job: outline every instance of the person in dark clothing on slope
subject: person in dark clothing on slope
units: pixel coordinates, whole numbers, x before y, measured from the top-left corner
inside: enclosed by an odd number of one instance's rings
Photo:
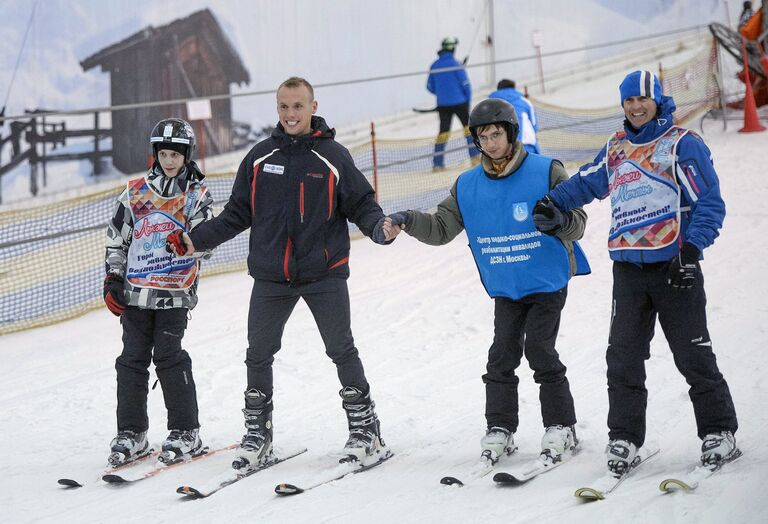
[[[439,131],[434,148],[433,165],[433,171],[440,171],[445,169],[444,151],[450,135],[450,131],[453,114],[458,117],[463,127],[469,150],[469,155],[473,165],[477,163],[479,151],[475,148],[468,126],[469,110],[471,98],[471,85],[466,72],[461,63],[453,56],[458,42],[458,38],[448,37],[442,41],[437,60],[432,63],[427,81],[427,90],[436,96],[437,102],[437,110],[440,122]],[[440,69],[453,69],[449,71],[432,72]]]
[[[173,250],[190,253],[215,247],[250,228],[248,271],[254,280],[248,319],[247,380],[244,411],[246,431],[233,466],[238,469],[258,465],[272,457],[272,408],[274,355],[279,351],[284,327],[298,300],[303,299],[311,310],[325,344],[327,354],[335,364],[342,388],[340,394],[348,418],[349,436],[343,451],[347,459],[369,464],[385,459],[389,454],[381,435],[379,422],[360,358],[351,333],[348,287],[350,243],[348,220],[376,243],[387,244],[393,240],[384,233],[385,216],[374,198],[374,191],[363,175],[355,166],[349,152],[334,139],[335,133],[316,112],[317,104],[311,84],[302,78],[292,77],[282,83],[277,90],[277,109],[279,121],[271,136],[255,145],[240,164],[230,197],[221,214],[188,235],[181,236]]]

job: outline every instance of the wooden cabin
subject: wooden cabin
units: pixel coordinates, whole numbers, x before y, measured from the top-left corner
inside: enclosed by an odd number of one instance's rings
[[[204,9],[160,27],[148,27],[84,59],[80,64],[85,72],[97,66],[111,75],[111,105],[117,105],[228,94],[232,83],[249,84],[250,77],[238,54],[210,10]],[[155,123],[164,118],[177,117],[187,119],[185,103],[112,111],[113,164],[125,174],[145,170],[150,152],[149,135]],[[204,123],[206,157],[232,150],[232,127],[231,100],[227,98],[211,101],[212,118]],[[198,135],[200,126],[194,124],[195,131]],[[197,139],[199,156],[200,136]]]

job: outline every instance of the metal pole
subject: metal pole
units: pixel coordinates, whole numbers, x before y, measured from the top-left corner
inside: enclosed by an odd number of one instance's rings
[[[93,172],[94,176],[101,174],[100,164],[99,149],[99,112],[94,112],[94,145],[93,168]]]
[[[371,131],[371,139],[372,157],[373,171],[374,193],[374,197],[376,202],[378,203],[379,196],[378,189],[378,168],[377,161],[376,142],[375,125],[373,120],[370,125]]]
[[[204,120],[197,120],[198,128],[198,132],[200,144],[200,151],[201,169],[204,174],[205,172],[205,135]]]
[[[489,56],[490,67],[489,72],[490,88],[494,89],[496,85],[496,67],[495,44],[496,40],[495,35],[494,0],[487,0],[488,4],[488,34]]]

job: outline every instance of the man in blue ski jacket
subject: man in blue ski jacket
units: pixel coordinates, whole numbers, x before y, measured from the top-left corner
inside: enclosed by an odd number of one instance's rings
[[[620,84],[621,103],[625,113],[624,129],[615,133],[592,162],[581,167],[579,172],[550,191],[545,200],[551,200],[561,212],[580,207],[594,200],[610,197],[612,219],[608,239],[608,247],[613,266],[613,308],[606,360],[609,399],[607,465],[615,475],[627,471],[645,440],[647,399],[645,361],[650,358],[650,345],[657,316],[667,339],[677,367],[688,383],[699,436],[702,440],[701,461],[704,466],[715,467],[740,455],[734,437],[738,424],[729,388],[718,368],[707,328],[704,283],[699,261],[703,250],[713,243],[722,226],[725,210],[709,149],[697,134],[673,124],[674,100],[663,95],[658,77],[647,71],[633,71]]]
[[[448,37],[442,41],[437,60],[431,65],[427,83],[427,90],[437,97],[437,109],[440,121],[439,133],[434,147],[433,166],[433,171],[442,171],[445,165],[444,153],[446,143],[449,139],[452,116],[456,115],[464,128],[464,132],[469,150],[470,159],[474,161],[479,153],[475,147],[468,128],[469,114],[469,106],[471,99],[471,86],[466,71],[454,56],[455,49],[458,44],[458,38]],[[456,68],[450,71],[432,72],[438,70]]]
[[[536,134],[538,130],[536,114],[533,105],[522,93],[517,90],[515,81],[507,79],[501,79],[497,85],[497,90],[490,94],[488,98],[497,98],[505,100],[513,106],[516,112],[519,124],[518,139],[529,153],[540,153],[539,147]]]

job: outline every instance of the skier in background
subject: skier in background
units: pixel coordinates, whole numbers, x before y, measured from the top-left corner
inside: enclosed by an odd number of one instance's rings
[[[147,412],[149,365],[153,360],[168,414],[167,427],[171,431],[162,445],[161,461],[170,462],[199,453],[203,448],[199,434],[198,407],[190,356],[181,346],[189,312],[196,305],[200,258],[210,258],[211,252],[202,252],[193,257],[175,257],[166,251],[166,239],[172,231],[189,231],[211,217],[213,201],[203,181],[204,177],[192,159],[195,143],[194,133],[190,124],[176,117],[159,121],[152,130],[150,139],[154,160],[151,169],[142,177],[129,181],[119,198],[107,231],[104,297],[107,308],[121,320],[123,349],[116,361],[117,381],[117,436],[112,440],[109,462],[114,466],[130,461],[146,453],[148,448],[147,433],[149,423]]]
[[[540,151],[537,139],[537,135],[538,128],[535,110],[532,103],[522,93],[517,90],[515,81],[507,79],[501,79],[497,85],[497,90],[489,94],[489,98],[497,98],[505,100],[514,106],[517,115],[519,124],[518,139],[529,153],[539,153]]]
[[[384,214],[374,198],[374,190],[356,167],[348,150],[335,141],[335,131],[316,113],[317,105],[311,84],[303,78],[291,77],[282,83],[277,90],[277,109],[279,121],[271,136],[255,145],[240,164],[229,201],[219,215],[183,237],[184,245],[172,247],[177,252],[193,253],[200,249],[211,249],[250,228],[248,271],[254,280],[248,317],[247,384],[244,413],[246,431],[232,467],[240,469],[258,465],[273,458],[273,357],[280,349],[284,327],[299,299],[304,299],[314,317],[326,347],[326,353],[334,361],[342,388],[339,392],[348,422],[349,436],[343,450],[345,461],[355,461],[369,465],[385,460],[390,454],[381,436],[380,425],[362,364],[351,331],[348,287],[350,244],[348,221],[355,223],[363,233],[379,244],[388,244],[392,240],[383,232]]]
[[[738,29],[741,29],[749,20],[754,14],[751,1],[744,1],[743,4],[743,9],[739,17]]]
[[[457,116],[463,127],[469,149],[470,160],[475,164],[478,152],[473,145],[473,141],[468,128],[469,108],[471,97],[471,86],[466,71],[454,56],[455,49],[458,44],[458,39],[453,37],[447,37],[442,40],[437,60],[432,63],[427,81],[427,90],[436,96],[439,119],[439,131],[434,148],[433,165],[433,171],[437,172],[445,169],[445,147],[449,137],[453,115]],[[435,69],[458,68],[451,71],[433,72]]]
[[[580,208],[562,214],[551,205],[534,206],[537,200],[568,176],[563,165],[557,160],[527,152],[518,138],[518,121],[513,106],[503,99],[487,99],[476,105],[469,116],[469,126],[476,145],[483,155],[479,165],[461,174],[434,214],[410,210],[389,214],[396,235],[401,228],[422,242],[432,245],[445,245],[465,229],[485,290],[495,301],[494,340],[488,352],[487,372],[483,376],[486,392],[486,432],[481,441],[481,462],[495,464],[501,456],[515,451],[514,434],[518,428],[518,377],[515,373],[524,354],[534,372],[534,381],[538,384],[543,427],[541,459],[553,463],[565,459],[578,445],[575,429],[576,417],[565,366],[561,361],[555,346],[562,310],[566,302],[568,281],[575,274],[589,273],[589,266],[577,243],[585,228],[586,215]],[[543,236],[533,228],[537,215],[546,231]]]
[[[711,245],[719,233],[726,212],[709,149],[697,134],[673,124],[674,100],[664,95],[658,77],[647,71],[634,71],[626,76],[619,88],[622,106],[625,113],[624,130],[616,132],[591,163],[582,166],[576,174],[553,189],[546,198],[564,212],[610,196],[612,219],[607,246],[613,263],[613,301],[607,360],[609,444],[606,451],[608,469],[616,475],[631,469],[637,450],[645,443],[647,399],[645,361],[650,358],[650,345],[657,316],[669,344],[676,365],[688,384],[701,445],[701,463],[712,467],[740,456],[734,435],[738,427],[736,414],[728,386],[718,368],[707,328],[704,283],[699,261],[705,248]]]

